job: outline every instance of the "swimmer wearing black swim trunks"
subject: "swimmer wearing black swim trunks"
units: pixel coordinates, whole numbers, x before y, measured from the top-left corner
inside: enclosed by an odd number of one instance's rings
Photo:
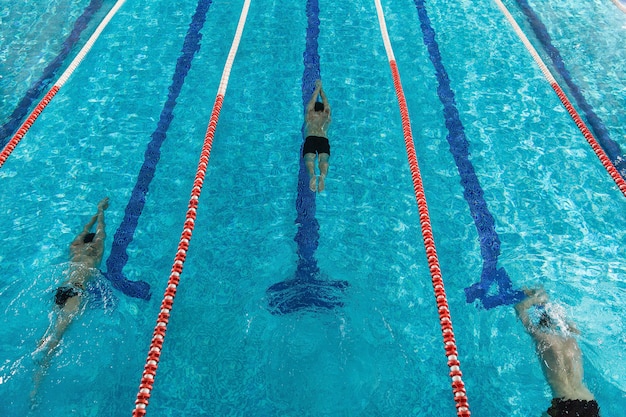
[[[305,140],[303,148],[303,158],[308,154],[326,154],[330,157],[330,148],[329,141],[326,137],[312,136],[308,136]]]
[[[546,413],[552,417],[576,416],[581,417],[599,417],[599,407],[593,395],[583,382],[583,373],[582,353],[574,336],[580,333],[574,324],[562,317],[552,309],[547,295],[543,289],[534,290],[525,289],[527,297],[515,306],[517,314],[527,331],[533,338],[546,379],[552,390],[554,398],[550,407]],[[536,309],[538,320],[534,323],[528,311],[531,307]]]
[[[306,126],[306,138],[304,144],[302,153],[310,180],[310,187],[311,191],[323,191],[325,187],[325,179],[327,175],[329,166],[330,148],[327,132],[331,119],[331,110],[320,80],[317,80],[315,89],[307,105],[305,118]],[[320,172],[319,183],[315,173],[315,159],[317,155],[318,161],[318,167]],[[322,101],[318,102],[318,96]]]
[[[55,295],[55,304],[61,309],[63,309],[69,299],[77,296],[81,296],[83,292],[83,289],[79,287],[71,285],[64,285],[57,288]]]
[[[31,392],[31,401],[36,401],[38,387],[47,369],[53,352],[59,344],[68,326],[80,311],[80,307],[87,283],[93,278],[101,261],[104,249],[105,231],[104,212],[108,207],[109,199],[105,198],[98,203],[98,211],[84,227],[81,233],[76,236],[70,247],[70,263],[67,281],[56,289],[54,296],[54,302],[58,310],[55,321],[38,344],[38,351],[42,354],[39,368],[34,377],[34,386]],[[96,224],[95,234],[89,231]]]
[[[547,414],[552,417],[599,417],[599,406],[595,400],[590,400],[568,399],[556,398],[552,400],[551,407],[547,410]]]

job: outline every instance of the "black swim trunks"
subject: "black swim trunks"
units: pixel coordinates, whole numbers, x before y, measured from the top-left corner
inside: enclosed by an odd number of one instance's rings
[[[547,411],[548,415],[552,417],[599,417],[599,406],[595,400],[591,400],[591,401],[575,399],[572,400],[568,399],[556,398],[552,400],[551,406]]]
[[[73,286],[62,286],[57,288],[55,296],[55,304],[59,306],[62,309],[65,305],[68,299],[81,294],[80,290]]]
[[[303,151],[303,156],[308,153],[318,154],[323,153],[330,155],[330,147],[328,139],[323,137],[315,136],[308,136],[305,140]]]

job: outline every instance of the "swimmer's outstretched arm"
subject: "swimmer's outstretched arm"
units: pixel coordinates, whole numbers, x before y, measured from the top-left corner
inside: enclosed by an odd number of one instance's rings
[[[98,203],[98,213],[93,217],[96,217],[98,222],[96,230],[96,234],[95,239],[100,239],[103,241],[106,236],[105,233],[105,229],[104,212],[108,207],[109,202],[109,198],[106,197]]]
[[[531,331],[533,328],[530,318],[528,314],[528,309],[532,306],[538,304],[544,304],[548,301],[548,297],[543,289],[524,289],[524,291],[527,296],[525,299],[515,305],[516,312],[522,323],[527,330]]]
[[[106,197],[98,203],[97,223],[98,221],[97,225],[94,240],[94,244],[98,252],[97,257],[101,258],[103,254],[104,250],[104,242],[106,238],[105,227],[104,212],[108,207],[109,202],[109,198]]]
[[[91,228],[96,223],[98,218],[98,214],[97,214],[93,216],[92,217],[89,222],[85,225],[82,231],[76,236],[71,245],[74,246],[82,244],[84,240],[84,238],[89,232]]]
[[[330,106],[327,99],[325,92],[322,87],[321,80],[319,84],[320,88],[320,91],[319,91],[322,102],[324,105],[324,111],[328,113],[330,113]]]
[[[317,80],[316,82],[316,86],[309,101],[307,105],[306,111],[309,112],[314,110],[315,103],[317,100],[318,95],[319,95],[322,88],[321,80]]]
[[[90,231],[93,226],[98,222],[95,239],[94,240],[100,237],[103,242],[105,237],[104,232],[104,217],[103,212],[108,206],[109,198],[107,197],[99,202],[98,207],[98,211],[90,220],[84,227],[82,231],[76,236],[71,245],[71,246],[75,246],[80,245],[84,242],[84,238]]]

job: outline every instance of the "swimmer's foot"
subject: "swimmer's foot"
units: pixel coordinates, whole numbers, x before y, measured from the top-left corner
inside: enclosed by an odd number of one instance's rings
[[[310,185],[310,190],[314,192],[317,190],[317,180],[316,176],[312,176],[310,180],[309,187]]]
[[[39,402],[37,397],[37,393],[36,389],[33,389],[30,394],[30,408],[32,411],[36,410],[39,406]]]
[[[101,210],[105,210],[108,208],[109,202],[109,197],[104,197],[98,204],[98,209]]]
[[[320,175],[319,180],[318,191],[320,192],[324,191],[325,187],[325,175]]]

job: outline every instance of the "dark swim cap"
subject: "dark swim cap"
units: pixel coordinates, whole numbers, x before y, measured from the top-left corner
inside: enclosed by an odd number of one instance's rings
[[[324,111],[325,107],[323,103],[321,102],[315,102],[314,106],[314,110],[317,112],[321,112]]]
[[[544,310],[541,314],[540,318],[538,323],[540,327],[544,327],[548,328],[552,326],[554,322],[553,320],[548,313]]]
[[[95,233],[88,233],[88,234],[84,236],[83,242],[86,243],[88,243],[92,242],[95,236]]]

